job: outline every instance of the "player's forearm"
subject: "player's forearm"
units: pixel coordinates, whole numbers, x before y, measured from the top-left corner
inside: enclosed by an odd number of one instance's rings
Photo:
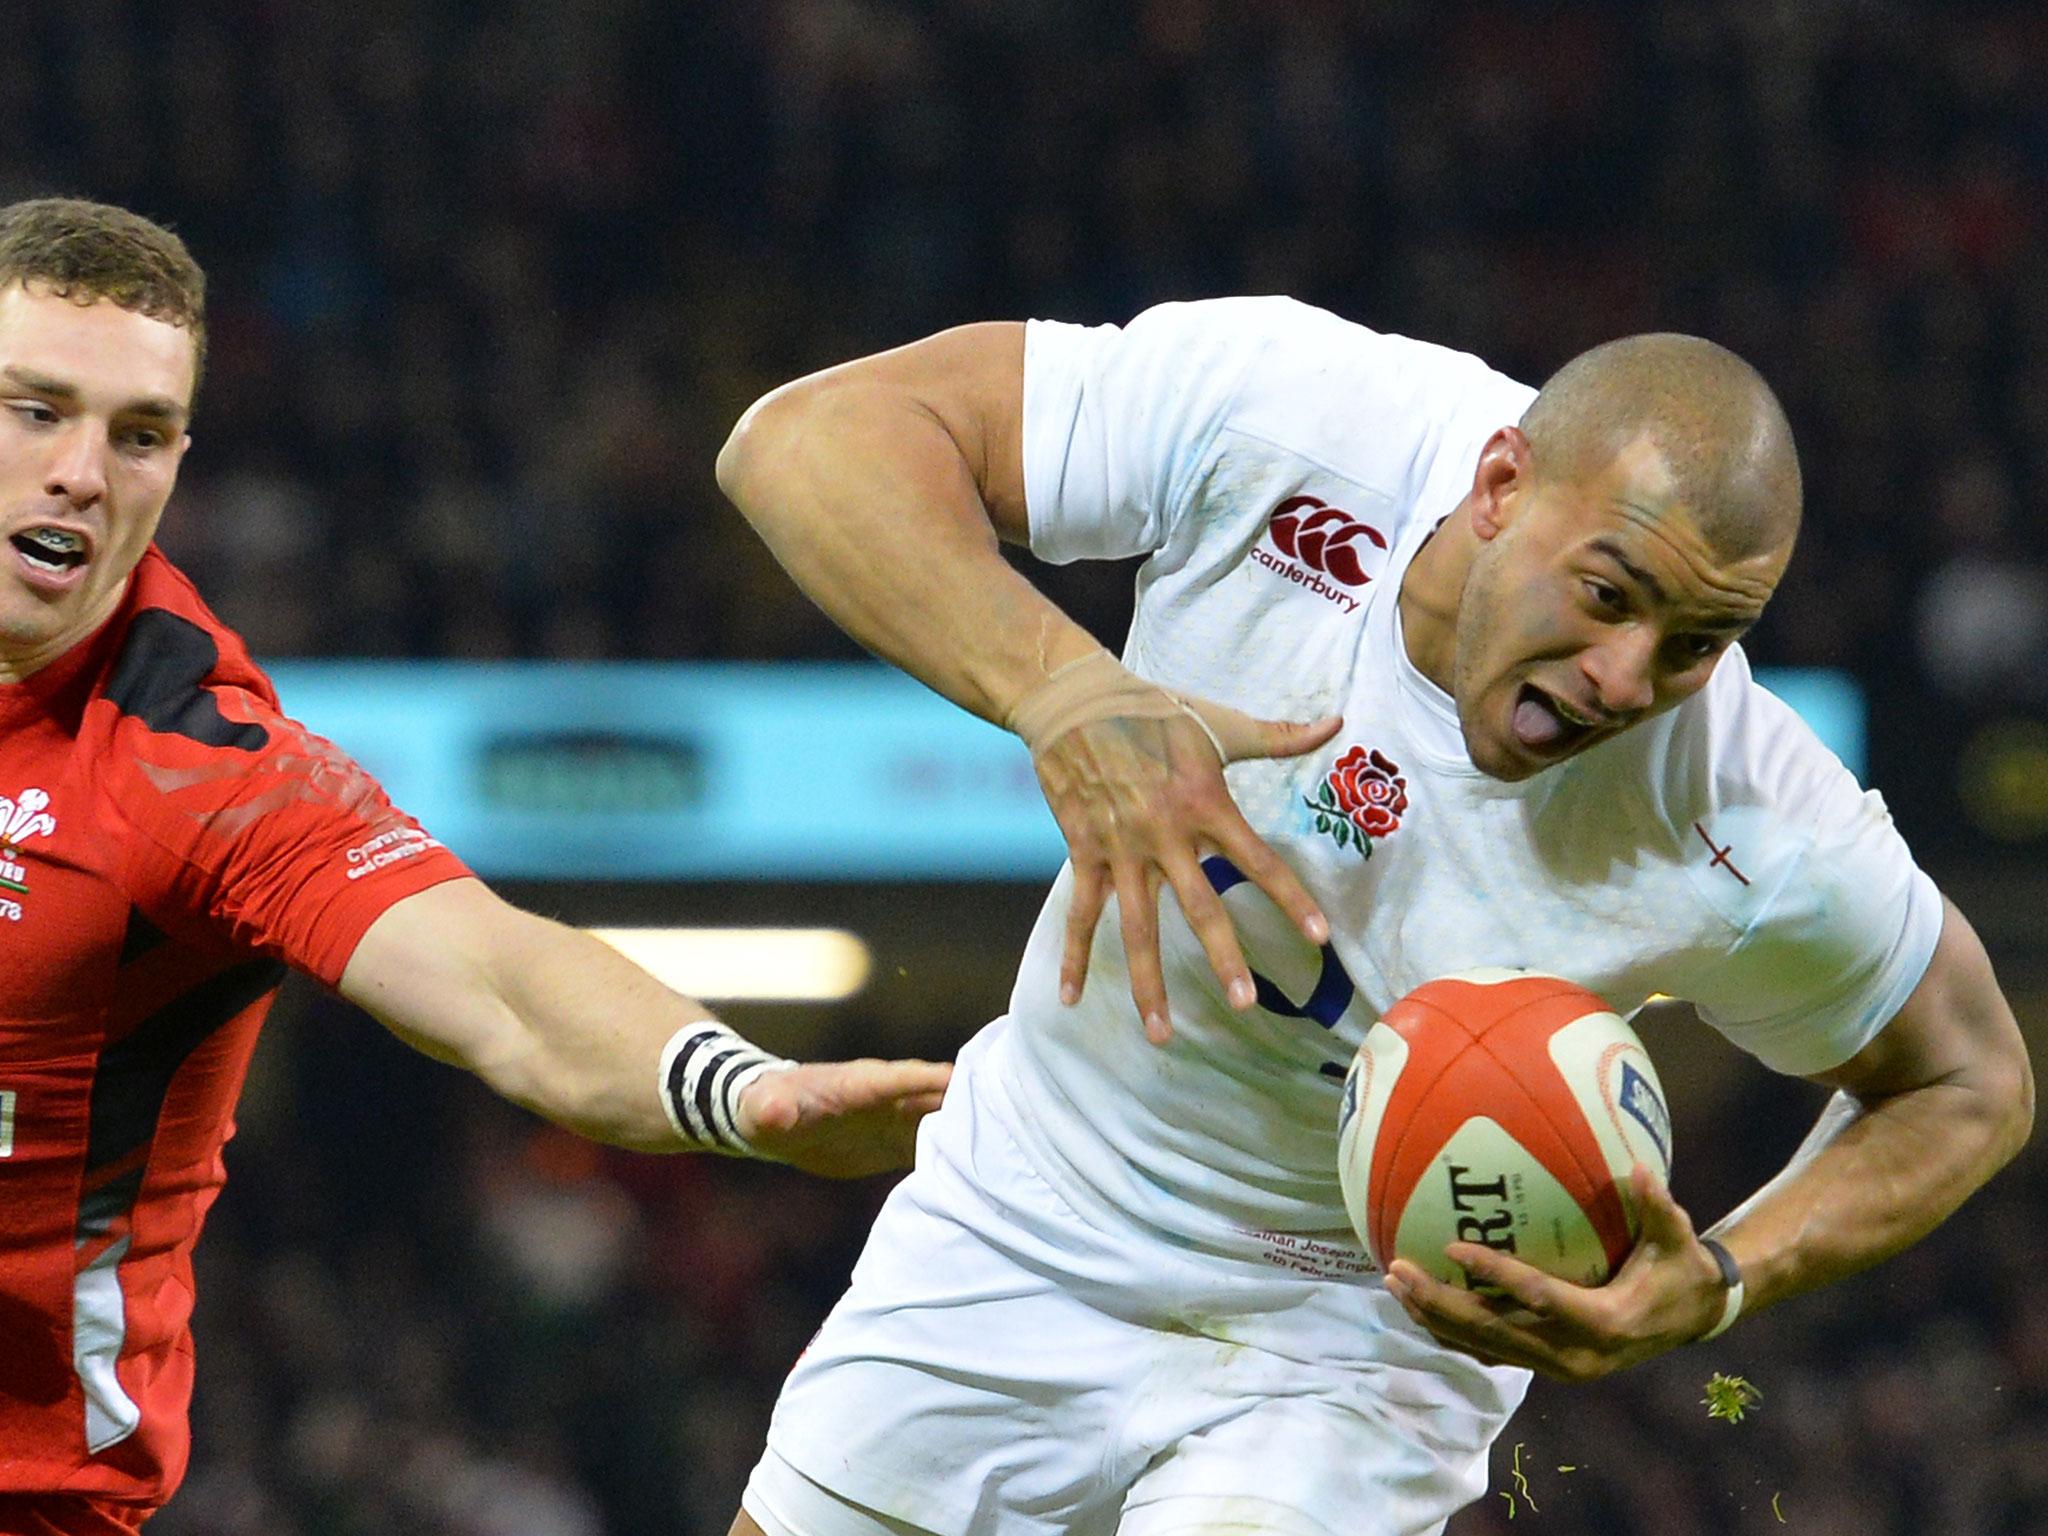
[[[669,990],[595,937],[507,906],[472,880],[425,891],[386,915],[361,944],[341,982],[341,991],[417,1050],[473,1073],[502,1096],[586,1137],[646,1151],[687,1150],[666,1109],[661,1057],[678,1030],[711,1017],[702,1006]],[[437,935],[430,952],[421,949],[423,931]]]
[[[1982,1081],[1933,1084],[1865,1105],[1843,1092],[1830,1101],[1813,1131],[1783,1172],[1709,1232],[1723,1240],[1743,1271],[1747,1311],[1832,1282],[1887,1258],[1927,1235],[2013,1156],[2025,1140],[2031,1123],[2031,1094],[2012,1074],[1989,1074]]]
[[[648,1151],[679,1151],[698,1146],[736,1152],[752,1149],[752,1132],[740,1128],[740,1096],[773,1060],[720,1027],[703,1006],[670,990],[596,937],[513,907],[472,877],[443,882],[394,903],[364,933],[338,981],[338,990],[418,1051],[473,1072],[499,1094],[586,1137]],[[912,1073],[904,1089],[915,1099],[929,1087]]]
[[[969,457],[951,430],[904,388],[866,375],[856,366],[789,385],[756,405],[742,420],[718,460],[719,483],[807,595],[859,642],[977,715],[1000,722],[1017,699],[1057,666],[1094,649],[1097,643],[1004,560]]]
[[[492,988],[507,1015],[489,1047],[467,1064],[497,1092],[581,1136],[643,1151],[676,1152],[692,1146],[675,1129],[661,1069],[664,1050],[681,1028],[713,1017],[704,1006],[667,988],[603,942],[582,931],[533,918],[516,952],[501,956]]]

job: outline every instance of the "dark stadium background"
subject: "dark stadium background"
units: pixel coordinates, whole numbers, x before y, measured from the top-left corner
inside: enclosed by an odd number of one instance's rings
[[[731,420],[762,389],[809,368],[977,317],[1119,319],[1160,298],[1283,290],[1377,325],[1464,346],[1531,380],[1588,343],[1634,328],[1694,329],[1748,354],[1781,390],[1802,439],[1810,512],[1799,556],[1752,652],[1767,662],[1847,668],[1871,699],[1872,772],[1926,863],[1984,930],[2033,1039],[2048,1025],[2048,152],[2048,31],[2038,4],[1727,0],[1657,3],[974,0],[186,0],[10,8],[0,67],[0,193],[74,192],[128,203],[179,227],[212,275],[212,364],[165,542],[265,657],[826,658],[851,654],[720,502],[710,465]],[[724,1531],[780,1377],[835,1294],[881,1192],[709,1160],[633,1160],[542,1129],[306,989],[279,1010],[260,1052],[201,1257],[195,1465],[152,1536],[627,1536]],[[1592,1389],[1539,1388],[1497,1451],[1492,1492],[1452,1532],[1987,1536],[2048,1532],[2048,1170],[2030,1154],[1922,1247],[1869,1275]],[[881,979],[849,1005],[738,1014],[766,1042],[804,1051],[950,1050],[1000,1005],[1036,892],[1002,886],[625,886],[602,882],[513,892],[576,919],[840,921],[869,934]],[[1679,1114],[1679,1196],[1712,1218],[1783,1160],[1817,1100],[1673,1029],[1653,1037]],[[1113,640],[1128,606],[1128,571],[1057,575],[1055,591]],[[1741,1425],[1709,1422],[1699,1398],[1710,1370],[1742,1372],[1766,1397]]]

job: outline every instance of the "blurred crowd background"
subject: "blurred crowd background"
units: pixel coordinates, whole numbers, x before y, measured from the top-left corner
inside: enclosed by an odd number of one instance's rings
[[[1160,299],[1284,291],[1374,324],[1456,344],[1535,381],[1583,346],[1633,328],[1695,329],[1751,356],[1785,397],[1808,462],[1810,517],[1796,572],[1756,649],[1770,660],[1848,666],[1878,684],[1904,673],[1928,696],[2048,689],[2048,526],[2027,491],[2048,480],[2048,32],[2031,4],[1426,3],[1422,0],[773,0],[731,7],[648,0],[291,0],[161,6],[74,0],[17,20],[0,74],[1,159],[15,188],[78,187],[173,220],[212,272],[213,352],[197,440],[169,537],[263,654],[785,657],[844,650],[835,632],[791,595],[717,496],[709,467],[731,421],[753,396],[798,371],[992,315],[1119,320]],[[1096,618],[1113,628],[1119,583],[1104,583]]]
[[[124,202],[180,228],[212,275],[212,358],[166,544],[261,656],[781,658],[850,654],[721,503],[710,466],[731,421],[762,390],[808,369],[979,317],[1120,320],[1155,300],[1284,291],[1370,323],[1462,346],[1533,382],[1587,344],[1635,328],[1698,330],[1753,358],[1783,395],[1804,449],[1809,517],[1797,560],[1751,651],[1762,662],[1847,668],[1872,698],[1873,773],[1947,883],[1983,876],[2010,980],[2040,986],[2037,886],[2048,841],[2048,33],[2037,4],[1860,0],[1122,0],[182,0],[74,0],[13,15],[0,69],[0,193],[70,192]],[[878,1197],[721,1163],[653,1164],[586,1150],[522,1122],[307,994],[273,1026],[201,1261],[199,1448],[190,1486],[153,1533],[544,1535],[722,1532],[778,1379],[832,1298]],[[1518,1427],[1529,1484],[1520,1507],[1492,1495],[1453,1530],[1714,1531],[2000,1536],[2048,1530],[2048,1326],[2037,1219],[2048,1179],[2030,1158],[1925,1249],[1853,1285],[1743,1326],[1724,1347],[1768,1397],[1741,1426],[1705,1420],[1694,1351],[1586,1393],[1540,1393]],[[1693,1109],[1700,1209],[1715,1212],[1771,1168],[1752,1100]],[[1129,571],[1059,572],[1049,584],[1114,643],[1128,607]],[[848,1011],[823,1028],[858,1051],[892,1022]],[[996,1003],[963,985],[961,1034]]]

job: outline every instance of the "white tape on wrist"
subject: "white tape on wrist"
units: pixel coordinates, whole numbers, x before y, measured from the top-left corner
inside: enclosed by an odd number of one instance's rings
[[[1026,743],[1034,757],[1066,734],[1084,725],[1115,718],[1162,719],[1185,716],[1207,735],[1222,764],[1232,761],[1212,725],[1180,696],[1130,672],[1109,651],[1100,648],[1057,667],[1013,704],[1003,723]]]
[[[1705,1238],[1700,1240],[1719,1267],[1726,1292],[1722,1314],[1719,1319],[1697,1342],[1705,1342],[1716,1338],[1729,1329],[1742,1311],[1745,1299],[1745,1285],[1739,1266],[1725,1246],[1716,1239]]]
[[[678,1136],[692,1147],[741,1156],[759,1155],[738,1129],[735,1116],[740,1095],[748,1085],[766,1072],[792,1067],[797,1063],[768,1054],[715,1020],[702,1020],[679,1029],[666,1045],[660,1058],[659,1087],[663,1107]]]

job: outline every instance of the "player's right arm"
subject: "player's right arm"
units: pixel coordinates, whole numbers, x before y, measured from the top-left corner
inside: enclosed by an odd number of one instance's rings
[[[114,871],[134,904],[165,932],[284,962],[333,988],[422,1052],[470,1070],[501,1094],[585,1136],[648,1151],[716,1150],[765,1156],[825,1175],[853,1176],[908,1164],[917,1120],[940,1102],[950,1071],[943,1063],[863,1061],[798,1065],[763,1054],[591,935],[516,909],[492,893],[445,847],[399,810],[361,766],[281,713],[254,668],[186,682],[171,670],[221,639],[175,616],[143,629],[122,660],[132,675],[156,678],[149,714],[111,712],[111,731],[96,755],[107,786],[102,808]]]
[[[1029,720],[1055,673],[1074,665],[1055,694],[1094,674],[1136,702],[1131,710],[1081,698],[1081,723],[1032,739],[1039,780],[1069,845],[1076,875],[1060,981],[1063,999],[1078,999],[1098,916],[1115,893],[1138,1012],[1155,1041],[1170,1031],[1156,932],[1158,889],[1170,884],[1235,1007],[1250,1007],[1255,988],[1225,910],[1199,867],[1207,850],[1223,851],[1319,944],[1328,924],[1300,882],[1250,828],[1229,798],[1218,760],[1312,751],[1336,730],[1336,720],[1305,726],[1262,722],[1198,700],[1201,723],[1176,709],[1148,710],[1139,695],[1159,692],[1088,660],[1100,644],[1005,561],[998,541],[1028,542],[1024,432],[1026,333],[1021,323],[967,326],[800,379],[769,394],[744,415],[718,458],[718,482],[806,593],[856,640],[970,711],[1012,729]]]
[[[337,989],[417,1050],[475,1073],[497,1093],[583,1136],[644,1151],[675,1152],[692,1148],[750,1152],[831,1177],[853,1177],[909,1165],[917,1121],[940,1103],[950,1072],[944,1064],[869,1059],[801,1065],[777,1062],[721,1026],[700,1003],[670,990],[594,936],[513,907],[472,877],[442,882],[396,901],[369,926],[347,962]]]
[[[1027,540],[1022,434],[1024,327],[1010,322],[964,327],[800,379],[765,396],[744,414],[718,458],[718,482],[807,594],[855,639],[970,711],[998,723],[1047,670],[1089,653],[1098,643],[1003,560],[996,543]]]

